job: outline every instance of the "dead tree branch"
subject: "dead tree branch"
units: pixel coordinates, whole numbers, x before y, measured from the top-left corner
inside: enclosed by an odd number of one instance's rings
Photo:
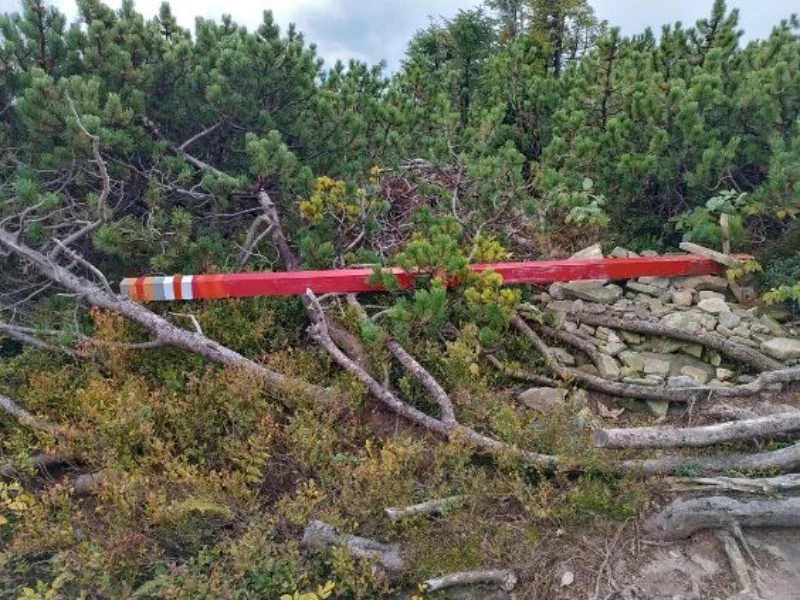
[[[685,252],[713,260],[719,264],[732,268],[742,267],[743,261],[730,256],[696,244],[688,242],[684,242],[679,245],[680,249]]]
[[[189,154],[185,148],[190,140],[179,146],[169,140],[162,133],[159,128],[152,120],[145,116],[141,116],[141,121],[151,134],[166,144],[167,148],[175,154],[201,171],[210,173],[218,177],[225,177],[225,174],[209,164]]]
[[[433,376],[396,340],[387,337],[384,344],[393,357],[423,385],[434,398],[440,409],[440,420],[447,426],[453,426],[456,422],[454,407],[447,393]],[[363,322],[369,322],[369,318],[366,312],[357,300],[355,294],[348,294],[347,299],[348,304],[358,312]]]
[[[670,484],[669,490],[673,492],[689,493],[706,492],[732,492],[767,495],[785,492],[792,492],[800,489],[800,474],[788,474],[780,476],[766,478],[702,477],[671,477],[666,479],[666,483]]]
[[[520,316],[514,314],[511,318],[511,323],[532,343],[534,347],[543,357],[547,366],[561,379],[566,382],[577,382],[587,387],[613,396],[662,401],[685,403],[697,398],[702,394],[697,390],[706,390],[706,388],[671,389],[621,383],[607,380],[578,369],[567,367],[561,364],[547,345]]]
[[[15,418],[21,424],[31,428],[48,434],[61,439],[68,438],[67,432],[60,426],[37,417],[21,407],[10,398],[0,393],[0,409]]]
[[[336,363],[349,372],[366,386],[376,399],[392,411],[409,421],[447,439],[459,437],[478,448],[488,451],[515,455],[525,462],[545,468],[555,468],[558,463],[557,457],[522,450],[481,434],[471,429],[455,423],[447,424],[418,410],[402,400],[372,377],[368,372],[340,350],[331,338],[324,313],[313,293],[309,289],[306,294],[312,324],[309,328],[309,335],[326,350]]]
[[[36,330],[29,328],[14,326],[0,321],[0,333],[14,340],[43,350],[66,354],[70,359],[77,359],[77,355],[71,350],[62,346],[46,342],[32,335]]]
[[[592,442],[595,447],[602,448],[657,448],[702,447],[737,440],[768,437],[800,430],[800,411],[740,421],[689,428],[662,427],[621,428],[598,430],[593,433]]]
[[[552,387],[559,387],[559,382],[551,378],[541,375],[531,373],[511,368],[504,364],[492,354],[485,354],[488,361],[498,370],[503,374],[511,378],[531,383],[537,385]]]
[[[71,96],[67,95],[67,99],[74,117],[79,128],[84,135],[89,138],[92,148],[93,157],[98,169],[102,183],[102,187],[98,202],[99,218],[89,223],[56,244],[49,254],[50,260],[55,260],[64,249],[88,235],[100,227],[109,217],[110,210],[108,206],[108,200],[111,190],[111,182],[106,163],[101,153],[99,136],[89,133],[77,111]]]
[[[203,335],[182,329],[130,299],[111,294],[97,285],[70,272],[39,252],[18,241],[13,234],[0,229],[0,246],[5,248],[21,260],[32,266],[42,275],[61,287],[82,298],[91,305],[119,314],[148,330],[161,344],[179,348],[200,356],[208,361],[223,365],[242,368],[257,375],[263,380],[268,391],[284,399],[293,392],[321,401],[334,401],[336,396],[333,391],[273,371],[255,362]]]
[[[785,368],[784,364],[766,356],[757,350],[732,342],[719,334],[703,331],[686,330],[657,323],[633,319],[624,319],[607,315],[596,314],[585,312],[572,313],[581,322],[591,326],[600,326],[643,334],[671,338],[692,343],[697,343],[716,350],[736,361],[760,371],[777,371]]]
[[[800,442],[779,450],[747,454],[735,454],[707,457],[703,456],[693,457],[671,456],[654,459],[624,461],[621,465],[622,470],[647,475],[672,474],[682,467],[688,467],[703,472],[752,471],[767,471],[772,470],[783,473],[790,473],[800,467]]]
[[[800,527],[800,497],[787,498],[777,500],[741,501],[722,496],[675,501],[660,512],[650,517],[645,523],[645,532],[660,539],[678,540],[686,538],[701,530],[712,529],[730,529],[736,526],[748,528],[757,527],[793,528]]]
[[[179,151],[185,151],[189,146],[217,129],[221,126],[223,121],[218,121],[213,125],[209,127],[204,129],[198,133],[188,139],[177,147]]]

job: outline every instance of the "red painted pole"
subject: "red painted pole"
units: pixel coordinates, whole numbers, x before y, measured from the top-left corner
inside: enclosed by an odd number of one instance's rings
[[[370,285],[366,282],[374,272],[371,268],[316,271],[235,273],[231,274],[133,278],[123,279],[120,292],[136,300],[147,301],[171,301],[236,297],[301,295],[308,289],[318,294],[372,292],[384,291],[382,287]],[[650,257],[591,259],[484,264],[470,265],[472,272],[494,271],[501,275],[505,284],[546,284],[573,280],[602,279],[616,280],[643,277],[674,277],[717,274],[724,272],[724,267],[706,258],[693,255],[670,255]],[[403,289],[410,289],[414,286],[415,274],[392,269]]]

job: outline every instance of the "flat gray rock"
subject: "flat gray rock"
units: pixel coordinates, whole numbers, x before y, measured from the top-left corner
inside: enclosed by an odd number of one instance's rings
[[[518,399],[526,406],[543,414],[548,414],[562,406],[567,395],[567,391],[557,388],[550,388],[545,387],[541,388],[531,388],[519,394]]]
[[[574,281],[563,285],[563,290],[566,296],[577,299],[599,304],[612,304],[622,298],[623,292],[620,287],[612,284],[603,286],[593,281]]]
[[[662,293],[662,289],[653,285],[633,281],[629,281],[626,285],[630,289],[636,292],[644,294],[655,297],[659,297]]]
[[[730,308],[725,300],[718,298],[708,298],[701,300],[698,304],[698,308],[710,314],[715,315],[725,312],[730,312]]]
[[[761,344],[761,350],[766,354],[778,360],[785,361],[789,360],[800,359],[800,339],[782,338],[774,338]]]
[[[710,378],[707,370],[688,365],[681,368],[681,375],[690,377],[696,384],[701,386],[707,383]]]
[[[718,319],[720,325],[732,330],[739,326],[742,321],[741,317],[732,312],[728,311],[729,312],[723,312],[719,314]]]
[[[646,375],[657,375],[661,377],[665,377],[669,375],[671,365],[669,360],[665,360],[661,358],[657,358],[652,356],[649,356],[644,358],[643,370]]]
[[[718,276],[706,275],[704,276],[698,276],[683,278],[678,278],[674,280],[675,285],[680,289],[690,289],[700,291],[708,290],[723,293],[728,289],[728,283],[726,279]]]
[[[693,292],[690,290],[681,290],[672,292],[671,296],[673,304],[677,306],[684,307],[688,307],[692,305],[693,301]]]
[[[611,356],[606,354],[601,354],[598,359],[598,368],[601,376],[605,379],[617,381],[620,377],[620,370],[619,365],[615,359]]]

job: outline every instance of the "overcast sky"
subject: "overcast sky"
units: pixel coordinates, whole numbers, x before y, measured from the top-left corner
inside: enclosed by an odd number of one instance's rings
[[[252,28],[260,22],[263,9],[271,9],[282,27],[294,21],[309,41],[316,43],[320,53],[329,65],[337,59],[357,58],[371,62],[386,60],[390,68],[395,68],[402,57],[408,41],[415,31],[427,25],[430,17],[452,17],[459,9],[476,7],[481,0],[265,0],[259,1],[239,0],[171,0],[173,10],[182,26],[191,27],[195,17],[217,18],[224,13],[230,13],[236,21]],[[713,0],[591,0],[600,19],[607,19],[612,26],[619,26],[625,34],[639,33],[649,26],[659,29],[662,24],[678,21],[689,24],[709,13]],[[773,26],[793,12],[800,12],[800,3],[796,0],[729,0],[728,5],[741,8],[741,25],[748,39],[767,36]],[[161,0],[136,0],[137,9],[149,16],[157,13]],[[75,0],[48,0],[72,16],[75,12]],[[0,0],[0,12],[17,9],[20,0]],[[111,6],[118,7],[121,0],[106,0]]]

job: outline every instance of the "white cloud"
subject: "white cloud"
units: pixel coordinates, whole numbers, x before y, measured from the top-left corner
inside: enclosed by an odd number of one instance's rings
[[[222,14],[230,14],[236,22],[253,29],[261,23],[263,10],[272,10],[276,20],[284,29],[293,21],[305,35],[307,42],[316,44],[319,52],[329,66],[337,59],[355,58],[373,63],[386,59],[390,68],[396,68],[405,51],[408,42],[415,31],[426,26],[430,16],[452,17],[459,9],[468,9],[479,5],[481,0],[273,0],[257,3],[239,0],[173,0],[170,4],[181,26],[192,28],[196,16],[218,20]],[[607,19],[611,25],[620,26],[624,34],[640,33],[649,25],[658,33],[662,24],[680,21],[688,26],[709,14],[713,0],[671,0],[667,2],[644,2],[640,0],[591,0],[600,18]],[[800,10],[797,0],[729,0],[729,5],[741,9],[740,27],[745,30],[747,39],[767,36],[772,28],[793,11]],[[162,0],[136,0],[136,8],[148,17],[157,14]],[[76,13],[75,0],[49,0],[72,18]],[[0,0],[0,13],[18,9],[21,0]],[[122,0],[106,0],[111,7],[118,8]]]

